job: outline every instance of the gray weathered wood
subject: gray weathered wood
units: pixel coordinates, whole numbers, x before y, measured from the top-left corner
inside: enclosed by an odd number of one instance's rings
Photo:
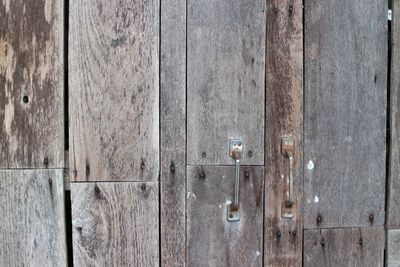
[[[54,170],[0,170],[0,266],[67,266],[65,227],[64,198],[63,177],[63,170]]]
[[[119,1],[70,1],[69,53],[70,117],[70,165],[72,180],[81,181],[105,181],[110,180],[123,181],[130,180],[136,181],[157,180],[159,168],[159,65],[159,1],[139,1],[127,0]]]
[[[161,4],[161,40],[160,91],[160,151],[161,155],[160,160],[160,222],[161,262],[162,266],[185,266],[186,222],[185,210],[186,198],[186,0],[163,0]]]
[[[235,162],[228,156],[229,139],[239,137],[244,139],[244,151],[243,164],[256,165],[264,165],[264,122],[265,92],[264,82],[265,42],[265,1],[241,0],[236,1],[220,0],[208,0],[204,1],[188,1],[187,26],[187,112],[188,116],[187,123],[187,150],[188,164],[199,165],[231,165]]]
[[[240,200],[242,216],[239,222],[227,222],[227,205],[233,200],[234,192],[235,169],[231,167],[203,166],[189,166],[187,170],[188,183],[187,202],[187,266],[262,266],[263,214],[263,185],[264,167],[241,167],[241,173]],[[245,177],[247,171],[249,176]]]
[[[327,227],[342,227],[380,225],[384,224],[385,186],[385,148],[387,85],[387,0],[363,0],[335,0],[329,1],[305,0],[305,118],[304,149],[304,228]],[[371,214],[375,219],[369,220]],[[321,220],[317,223],[318,214]]]
[[[266,145],[265,164],[266,168],[265,179],[265,222],[264,245],[264,257],[266,266],[302,266],[302,217],[301,208],[303,179],[302,178],[302,159],[303,101],[303,24],[302,19],[303,9],[301,0],[274,0],[268,2],[267,23],[266,92]],[[283,219],[281,209],[283,201],[287,199],[288,186],[286,181],[289,173],[288,157],[283,155],[281,148],[283,136],[292,136],[295,142],[294,157],[294,182],[294,219]]]
[[[400,114],[399,110],[400,106],[400,21],[399,17],[400,13],[400,0],[394,0],[392,3],[392,43],[391,81],[390,94],[390,124],[391,122],[390,130],[391,136],[390,140],[389,177],[389,186],[387,212],[387,228],[400,228]]]
[[[387,245],[387,266],[390,267],[399,267],[400,265],[400,230],[396,229],[397,230],[389,230],[387,234],[387,240],[388,238]]]
[[[323,266],[360,267],[375,267],[384,266],[384,249],[385,237],[383,228],[350,228],[326,229],[304,230],[304,266],[312,266],[319,267]]]
[[[159,266],[158,215],[158,183],[147,183],[122,182],[118,183],[71,183],[73,238],[73,252],[74,266]]]
[[[41,168],[45,167],[62,168],[63,164],[64,151],[63,84],[63,1],[26,1],[18,0],[16,1],[5,1],[0,6],[0,157],[0,168]]]

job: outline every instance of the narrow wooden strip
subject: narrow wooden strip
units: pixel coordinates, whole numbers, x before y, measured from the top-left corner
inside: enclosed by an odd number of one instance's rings
[[[159,1],[143,1],[125,0],[121,1],[95,0],[86,1],[70,1],[69,56],[69,87],[70,151],[70,166],[71,180],[80,181],[109,181],[114,179],[120,181],[157,181],[159,173]]]
[[[43,0],[31,1],[16,0],[3,2],[0,6],[0,157],[0,168],[63,168],[64,150],[64,123],[63,112],[64,108],[63,91],[64,82],[63,78],[63,12],[64,6],[63,1],[47,1]]]
[[[161,135],[160,146],[161,160],[160,193],[161,249],[161,260],[162,266],[185,266],[186,219],[185,213],[186,197],[186,0],[167,0],[161,2],[161,37],[160,110],[160,125]]]
[[[64,205],[63,171],[61,169],[53,170],[6,170],[0,171],[0,266],[67,266],[66,235]]]
[[[241,217],[239,222],[227,222],[227,206],[233,201],[235,177],[235,168],[231,167],[209,166],[188,166],[187,171],[188,182],[187,203],[187,266],[262,266],[263,219],[263,187],[264,167],[254,167],[242,166],[240,174],[240,205]]]
[[[384,266],[384,254],[385,236],[383,228],[339,228],[335,229],[326,229],[304,230],[304,267],[336,266],[349,267],[375,267]]]
[[[303,12],[301,0],[268,0],[267,27],[266,88],[266,146],[265,150],[266,156],[265,217],[264,254],[266,266],[302,266],[302,219],[301,208],[303,177],[302,179],[303,159],[302,143],[303,123],[303,28],[302,16]],[[294,193],[294,217],[290,219],[282,218],[282,204],[287,198],[288,191],[289,157],[282,152],[282,141],[284,137],[292,137],[294,141],[293,185]]]
[[[388,238],[387,245],[387,266],[390,267],[396,267],[400,266],[400,230],[398,229],[394,229],[392,230],[388,230],[387,237]]]
[[[124,183],[71,183],[73,242],[73,252],[74,266],[159,266],[159,223],[158,183],[142,183],[126,182]]]

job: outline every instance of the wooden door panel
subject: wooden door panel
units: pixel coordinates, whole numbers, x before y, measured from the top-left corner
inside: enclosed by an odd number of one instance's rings
[[[304,183],[304,218],[305,228],[328,227],[349,227],[377,225],[384,225],[385,185],[386,108],[387,60],[387,4],[386,0],[348,1],[336,0],[332,1],[306,0],[305,5],[305,113],[304,160],[305,164]],[[370,214],[374,215],[374,220],[369,219]]]
[[[159,225],[158,183],[140,183],[132,182],[106,183],[71,183],[73,241],[73,250],[74,266],[159,266]]]
[[[220,0],[208,0],[206,1],[188,1],[187,6],[187,141],[187,162],[191,165],[232,165],[233,161],[228,155],[229,139],[234,138],[244,138],[244,151],[243,164],[254,165],[264,165],[264,122],[265,92],[264,84],[265,48],[265,1],[240,0],[236,1]]]
[[[64,190],[63,170],[1,170],[0,172],[0,266],[67,266],[67,253],[65,229]]]
[[[70,156],[71,180],[79,181],[157,181],[159,166],[159,26],[159,1],[133,1],[129,0],[119,1],[79,1],[75,0],[70,2],[69,56],[70,116]]]
[[[187,266],[262,266],[263,218],[263,183],[264,167],[242,167],[240,174],[240,192],[241,218],[239,222],[227,222],[227,206],[233,199],[234,193],[235,167],[205,166],[188,166],[187,173]]]

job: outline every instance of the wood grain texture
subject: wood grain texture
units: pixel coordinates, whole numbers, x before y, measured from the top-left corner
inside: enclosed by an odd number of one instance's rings
[[[265,1],[241,0],[232,2],[227,0],[208,0],[204,1],[188,1],[187,8],[187,116],[187,158],[188,164],[197,165],[233,165],[234,161],[229,156],[229,140],[233,138],[244,138],[244,151],[243,164],[252,165],[264,165],[264,118],[265,96],[264,80],[265,50]]]
[[[63,168],[64,145],[63,88],[63,1],[26,1],[18,0],[16,1],[4,1],[0,6],[0,141],[0,168]]]
[[[160,91],[160,133],[161,137],[160,144],[161,161],[160,166],[161,173],[160,180],[160,216],[161,266],[185,266],[186,222],[185,208],[186,204],[186,0],[163,0],[161,4],[161,40]]]
[[[115,1],[82,1],[72,0],[70,4],[69,54],[70,116],[70,157],[71,179],[77,181],[105,181],[109,180],[122,181],[154,181],[158,179],[159,163],[159,26],[159,1],[135,1],[131,0]]]
[[[375,267],[384,266],[384,249],[385,237],[383,228],[352,228],[330,229],[326,229],[304,230],[304,266],[314,266],[318,267],[322,266],[361,267]]]
[[[304,228],[323,227],[380,226],[384,224],[385,186],[385,170],[387,78],[387,1],[383,0],[348,0],[344,1],[338,0],[331,1],[305,0],[305,105],[304,162],[305,166],[304,181]],[[373,214],[374,220],[368,219]],[[318,214],[321,219],[317,224]]]
[[[391,27],[392,33],[392,42],[391,46],[392,50],[391,66],[390,107],[390,137],[389,174],[389,194],[387,206],[387,227],[391,229],[394,228],[400,228],[400,114],[399,110],[400,106],[400,21],[399,17],[400,13],[400,1],[394,0],[392,3],[392,23]]]
[[[302,266],[302,218],[301,209],[303,177],[302,151],[303,107],[303,26],[302,16],[303,12],[301,0],[274,0],[268,1],[267,12],[267,45],[266,68],[266,121],[265,164],[266,168],[265,205],[264,257],[266,266]],[[285,135],[293,137],[295,143],[294,152],[294,182],[294,218],[290,219],[282,218],[281,203],[287,199],[288,186],[286,180],[289,174],[288,157],[282,154],[282,139]]]
[[[396,267],[400,266],[400,231],[399,229],[396,229],[392,230],[388,230],[387,235],[387,267]]]
[[[158,218],[158,183],[144,183],[123,182],[119,183],[71,183],[73,242],[73,252],[74,266],[159,266],[159,244],[158,235],[159,231]]]
[[[16,171],[6,170],[0,171],[0,240],[0,266],[67,266],[64,202],[63,174],[62,170],[56,170],[20,170]]]
[[[234,190],[235,171],[234,167],[205,166],[188,166],[187,171],[188,182],[187,203],[187,266],[262,266],[263,214],[263,185],[264,167],[241,167],[240,190],[241,218],[239,222],[227,222],[227,205],[233,200]],[[245,172],[249,174],[246,178]]]

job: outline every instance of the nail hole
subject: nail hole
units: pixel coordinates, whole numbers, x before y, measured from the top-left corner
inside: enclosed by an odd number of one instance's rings
[[[206,152],[202,152],[202,157],[205,158],[206,156]]]
[[[28,96],[23,96],[23,101],[24,103],[28,103],[29,101],[29,100]]]
[[[248,157],[251,158],[253,154],[252,150],[249,150],[248,153]]]

